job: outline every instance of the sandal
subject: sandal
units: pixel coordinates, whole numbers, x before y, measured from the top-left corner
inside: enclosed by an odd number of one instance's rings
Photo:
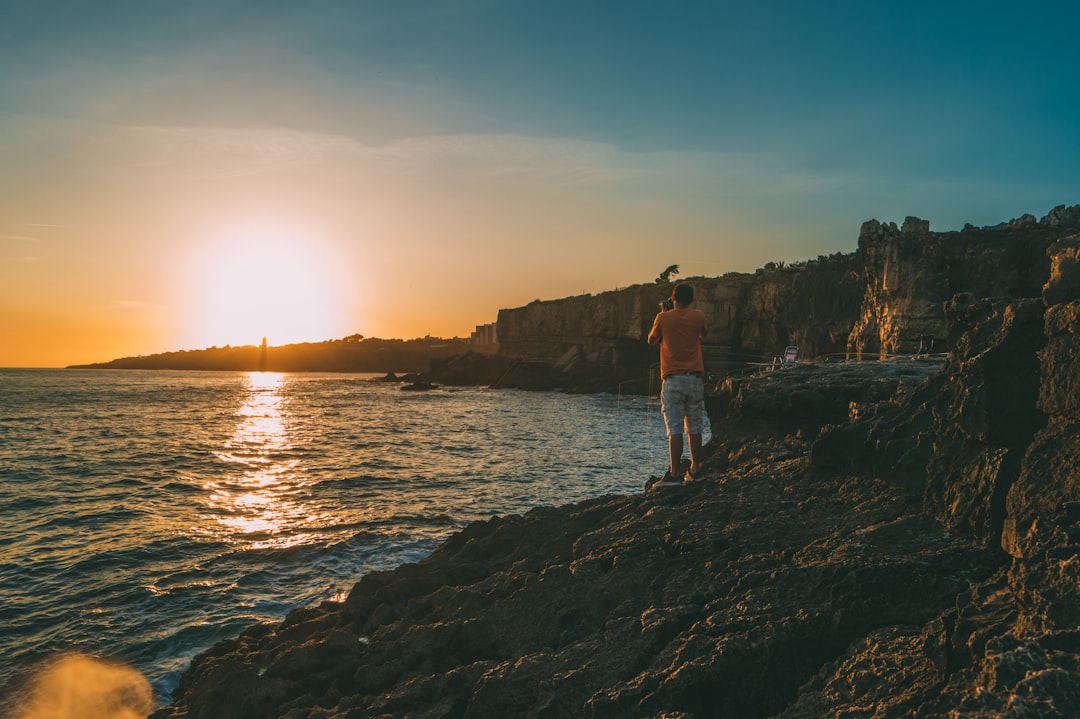
[[[669,471],[665,473],[663,477],[658,479],[650,485],[646,491],[654,490],[671,487],[680,487],[684,484],[682,480]]]

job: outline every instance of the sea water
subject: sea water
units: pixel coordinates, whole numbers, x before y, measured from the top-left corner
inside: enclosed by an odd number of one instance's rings
[[[165,701],[194,654],[258,621],[278,621],[294,608],[343,598],[361,575],[424,558],[445,538],[471,521],[609,494],[638,493],[649,473],[661,473],[668,459],[657,401],[633,396],[575,395],[470,388],[409,392],[364,375],[138,371],[0,370],[0,695],[40,662],[66,651],[122,659],[147,675],[160,701]]]

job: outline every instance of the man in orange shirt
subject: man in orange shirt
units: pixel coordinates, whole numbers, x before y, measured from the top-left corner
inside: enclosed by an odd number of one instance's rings
[[[685,479],[679,475],[684,444],[683,433],[689,434],[691,464],[685,476],[686,481],[696,480],[701,470],[704,397],[703,377],[704,371],[701,342],[707,331],[704,314],[699,310],[688,309],[694,298],[693,286],[679,283],[672,293],[673,307],[657,314],[648,336],[648,343],[660,346],[662,386],[661,396],[662,410],[668,437],[670,467],[661,480],[661,484],[681,483]]]

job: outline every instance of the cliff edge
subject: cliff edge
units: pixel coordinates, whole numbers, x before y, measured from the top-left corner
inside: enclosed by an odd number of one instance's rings
[[[834,356],[882,358],[898,354],[937,354],[952,350],[946,304],[959,293],[979,297],[1038,297],[1049,271],[1048,247],[1063,237],[1080,231],[1080,206],[1057,206],[1040,219],[1027,215],[997,225],[942,232],[931,231],[930,222],[909,216],[899,227],[894,222],[866,221],[860,228],[856,250],[795,263],[769,263],[752,274],[731,273],[718,277],[697,277],[685,279],[696,288],[695,308],[704,311],[710,331],[703,344],[706,371],[719,376],[748,363],[769,362],[789,345],[797,345],[802,358]],[[563,374],[549,379],[549,387],[646,393],[660,384],[655,374],[658,353],[644,343],[659,301],[671,293],[671,283],[653,283],[592,295],[583,295],[500,310],[497,325],[501,357],[525,363],[544,363]],[[540,375],[506,367],[503,386],[537,386]]]

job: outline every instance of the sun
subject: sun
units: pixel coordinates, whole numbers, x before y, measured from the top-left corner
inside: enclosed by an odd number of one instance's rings
[[[331,339],[343,333],[340,268],[316,237],[284,222],[249,221],[228,226],[210,234],[193,253],[184,290],[188,348],[233,345],[259,344],[264,336],[271,345]]]

